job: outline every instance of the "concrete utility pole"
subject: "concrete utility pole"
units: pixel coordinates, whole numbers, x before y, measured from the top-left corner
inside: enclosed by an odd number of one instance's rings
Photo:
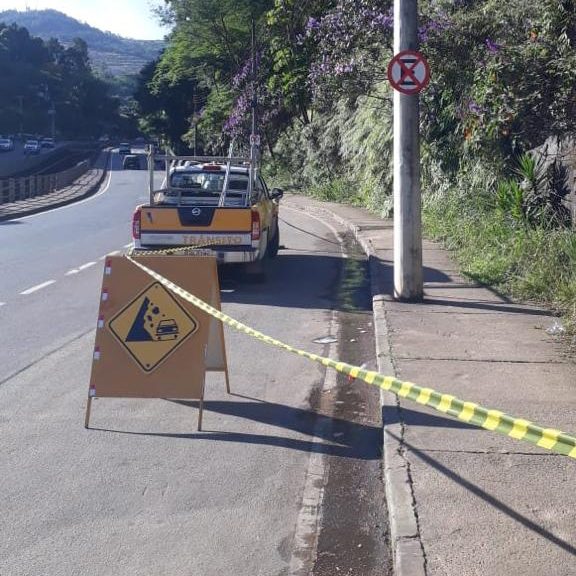
[[[411,301],[420,301],[423,297],[421,209],[419,127],[419,94],[407,95],[394,91],[393,99],[394,111],[394,247],[394,297],[400,300]],[[406,50],[418,50],[418,0],[394,0],[394,54]]]

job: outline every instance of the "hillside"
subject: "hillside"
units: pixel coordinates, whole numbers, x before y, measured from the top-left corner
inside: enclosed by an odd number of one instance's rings
[[[153,41],[129,39],[108,32],[104,32],[55,10],[32,10],[22,11],[10,10],[0,12],[0,21],[9,24],[14,23],[27,29],[32,36],[37,36],[43,39],[55,38],[65,45],[72,42],[73,38],[81,38],[87,43],[94,68],[116,76],[134,74],[138,73],[144,65],[157,57],[164,45],[164,41]]]

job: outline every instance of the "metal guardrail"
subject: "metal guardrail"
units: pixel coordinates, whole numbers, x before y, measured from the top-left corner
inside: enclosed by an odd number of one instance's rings
[[[82,161],[75,166],[59,173],[47,175],[36,175],[27,177],[11,178],[0,180],[0,205],[28,199],[48,194],[69,186],[77,179],[88,171],[90,167],[90,161]]]

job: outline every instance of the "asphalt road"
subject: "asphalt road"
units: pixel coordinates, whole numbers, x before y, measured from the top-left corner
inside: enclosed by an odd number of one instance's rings
[[[333,436],[333,420],[315,415],[310,403],[325,391],[325,373],[322,367],[227,330],[226,343],[233,395],[226,395],[222,375],[208,376],[203,432],[196,433],[196,404],[163,400],[99,399],[93,403],[91,430],[85,430],[83,425],[104,257],[129,245],[132,208],[147,199],[147,172],[119,170],[120,159],[114,155],[110,178],[102,192],[87,201],[19,220],[0,223],[0,452],[3,458],[0,479],[0,576],[251,575],[288,575],[314,551],[302,544],[302,522],[319,522],[302,498],[321,496],[322,461],[312,460],[311,454],[370,463],[378,470],[378,451],[348,445],[344,431]],[[330,229],[302,212],[285,207],[281,229],[283,250],[269,268],[266,284],[250,284],[234,273],[223,274],[223,311],[251,326],[314,352],[328,353],[328,347],[313,340],[340,332],[331,322],[342,261],[340,244]],[[359,421],[353,425],[353,438],[378,442],[378,428]],[[320,470],[320,477],[310,475],[311,461]]]
[[[120,171],[121,159],[115,155],[112,160],[112,172],[104,193],[77,204],[17,220],[0,222],[0,308],[3,329],[0,333],[0,347],[3,357],[0,367],[0,381],[86,331],[94,325],[97,309],[103,258],[107,253],[123,250],[131,241],[131,217],[134,206],[145,201],[147,197],[147,173],[143,171]]]

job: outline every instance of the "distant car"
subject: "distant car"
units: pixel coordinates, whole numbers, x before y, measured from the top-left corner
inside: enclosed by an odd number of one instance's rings
[[[27,140],[24,145],[23,150],[24,154],[37,154],[39,153],[41,149],[40,142],[37,140]]]
[[[12,139],[10,138],[0,138],[0,151],[10,151],[14,150],[14,143]]]
[[[119,147],[118,148],[118,152],[120,155],[124,155],[131,154],[131,147],[129,143],[120,143]]]
[[[47,137],[42,139],[40,142],[40,146],[43,148],[52,149],[55,147],[55,142],[53,138],[49,138]]]
[[[140,169],[140,157],[136,155],[133,155],[129,154],[124,157],[123,162],[123,169],[136,169],[136,170]]]

